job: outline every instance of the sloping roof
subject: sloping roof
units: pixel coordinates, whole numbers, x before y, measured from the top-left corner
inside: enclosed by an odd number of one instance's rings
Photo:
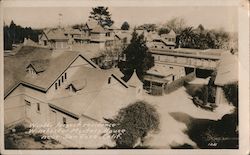
[[[99,33],[104,33],[108,31],[106,30],[102,27],[102,26],[98,24],[99,25],[97,25],[92,29],[91,34],[92,32]]]
[[[182,67],[184,70],[184,67],[176,66],[171,66],[160,64],[155,64],[155,66],[154,66],[149,70],[146,72],[149,74],[159,76],[166,77],[170,75],[177,75]]]
[[[87,27],[90,29],[92,29],[98,25],[99,25],[97,21],[92,19],[89,19],[86,23]]]
[[[39,60],[35,60],[31,61],[29,67],[31,65],[37,73],[45,71],[49,64],[49,59],[37,59]]]
[[[27,46],[36,46],[38,44],[29,38],[27,39],[28,38],[24,38],[24,40],[23,44]]]
[[[217,73],[215,81],[215,84],[219,86],[223,86],[223,85],[235,82],[239,81],[238,80],[238,59],[236,55],[234,55],[227,51],[228,52],[224,52],[221,56],[221,59],[218,65],[217,69]]]
[[[141,85],[142,83],[139,79],[136,73],[136,71],[135,69],[133,74],[127,82],[128,85],[132,87],[136,87]]]
[[[87,82],[84,88],[78,92],[78,94],[64,98],[54,99],[48,102],[55,107],[62,109],[67,112],[72,113],[78,117],[82,115],[88,117],[97,121],[102,121],[103,117],[113,113],[115,109],[116,110],[123,106],[126,103],[131,103],[127,100],[132,100],[126,96],[127,90],[126,88],[122,86],[119,82],[108,84],[108,78],[111,76],[112,72],[107,70],[103,70],[83,67],[82,67],[77,70],[77,72],[73,75],[71,80],[79,79],[79,76]],[[121,85],[124,89],[120,89],[116,86]]]
[[[163,37],[166,38],[164,37],[170,38],[168,37],[173,38],[177,37],[176,36],[176,33],[172,30],[170,30],[170,32],[166,34],[162,34],[161,37]]]
[[[14,89],[16,85],[20,83],[31,86],[40,90],[46,92],[49,88],[56,80],[70,65],[74,60],[80,56],[84,57],[78,53],[80,52],[70,51],[66,51],[54,52],[46,48],[30,47],[24,46],[18,51],[16,55],[4,58],[4,95],[6,96]],[[46,65],[46,70],[39,75],[35,78],[28,75],[26,71],[26,67],[33,61],[47,60]],[[94,67],[98,67],[88,59],[84,58],[88,62]],[[45,66],[41,67],[42,68]]]
[[[53,28],[55,29],[47,29],[42,32],[46,35],[46,36],[48,40],[68,40],[68,39],[65,35],[64,36],[65,32],[63,29],[55,28],[57,29]]]
[[[72,46],[72,50],[75,51],[80,51],[78,52],[90,59],[95,58],[100,56],[102,51],[101,52],[101,47],[96,45],[97,44],[83,44],[77,45],[79,44],[73,44]]]

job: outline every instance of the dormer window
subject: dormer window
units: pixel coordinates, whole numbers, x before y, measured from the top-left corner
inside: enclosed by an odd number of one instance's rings
[[[71,82],[66,88],[67,89],[71,92],[76,92],[81,90],[86,87],[87,83],[86,79],[81,79],[83,80],[76,80]]]
[[[34,75],[44,72],[47,68],[49,64],[49,60],[47,59],[43,60],[35,60],[30,62],[30,63],[26,68],[26,70],[29,74]]]

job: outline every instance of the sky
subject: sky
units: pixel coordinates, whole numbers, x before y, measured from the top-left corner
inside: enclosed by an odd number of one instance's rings
[[[109,10],[112,15],[111,17],[115,22],[114,26],[120,27],[123,22],[126,21],[132,26],[139,25],[146,23],[165,23],[172,18],[177,17],[183,18],[188,25],[196,27],[201,24],[208,29],[217,29],[222,28],[227,31],[232,32],[237,32],[238,28],[238,14],[237,7],[233,6],[170,6],[165,6],[163,7],[109,7]],[[59,25],[59,13],[63,14],[62,21],[62,25],[66,26],[86,22],[91,11],[91,7],[5,7],[4,10],[4,20],[5,24],[9,24],[12,19],[16,24],[26,27],[39,28],[50,27],[54,27]]]

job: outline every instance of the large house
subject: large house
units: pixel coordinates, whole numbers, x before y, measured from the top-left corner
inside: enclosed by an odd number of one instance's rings
[[[75,123],[104,123],[103,118],[110,118],[116,114],[119,109],[138,99],[142,90],[142,84],[136,80],[137,76],[133,75],[132,81],[124,82],[121,78],[122,74],[117,69],[107,70],[102,70],[95,64],[83,55],[78,52],[70,51],[54,51],[47,48],[28,47],[24,45],[15,55],[5,57],[4,80],[4,121],[5,129],[22,122],[43,124],[48,123],[53,126],[59,124],[65,125]],[[70,144],[73,146],[86,147],[86,141],[72,141],[69,139],[64,139],[59,141],[66,144]]]

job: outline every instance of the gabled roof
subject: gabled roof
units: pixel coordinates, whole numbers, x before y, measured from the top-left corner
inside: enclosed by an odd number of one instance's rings
[[[49,64],[49,59],[40,59],[32,61],[31,61],[29,65],[26,67],[29,68],[27,67],[32,66],[36,72],[37,73],[38,73],[42,72],[46,70]]]
[[[170,32],[166,34],[162,34],[161,37],[165,37],[174,38],[176,37],[176,33],[172,30],[170,30]]]
[[[66,51],[54,52],[47,48],[30,47],[24,46],[18,51],[16,55],[4,58],[4,93],[5,97],[20,84],[23,84],[35,88],[40,91],[45,92],[49,89],[52,85],[63,72],[79,57],[81,57],[87,61],[94,68],[98,68],[98,66],[86,58],[79,54],[79,52],[71,51]],[[46,70],[36,77],[36,78],[28,76],[28,74],[26,71],[26,67],[33,61],[38,61],[41,59],[48,59],[49,63],[46,63]],[[45,66],[41,67],[42,68]]]
[[[106,30],[102,27],[102,26],[98,24],[99,25],[97,25],[93,28],[91,32],[98,33],[104,33],[108,31]]]
[[[90,29],[92,29],[98,25],[99,25],[97,21],[93,19],[89,19],[86,23],[85,25]]]
[[[65,33],[66,32],[62,29],[58,28],[54,28],[52,29],[45,29],[43,32],[43,33],[46,37],[48,40],[68,40],[68,38],[64,35]]]

